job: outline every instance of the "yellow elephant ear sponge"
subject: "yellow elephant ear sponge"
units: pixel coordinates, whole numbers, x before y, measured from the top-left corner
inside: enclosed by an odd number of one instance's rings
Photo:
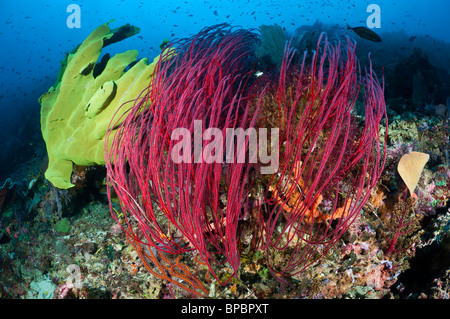
[[[397,168],[400,175],[409,190],[411,196],[413,196],[415,188],[416,188],[423,170],[430,157],[429,154],[418,152],[413,151],[408,154],[403,155],[398,164]]]
[[[130,50],[116,55],[111,58],[107,55],[98,63],[103,46],[122,40],[139,32],[138,28],[128,25],[112,30],[106,23],[93,31],[78,48],[70,53],[62,63],[57,82],[44,94],[39,99],[41,106],[41,130],[46,144],[49,160],[49,164],[44,176],[56,187],[63,189],[72,188],[71,178],[73,163],[84,166],[99,164],[105,164],[104,149],[104,140],[106,131],[111,120],[116,112],[123,103],[137,98],[142,90],[148,87],[159,57],[155,58],[149,66],[147,58],[136,61],[138,51]],[[117,118],[131,107],[133,103],[129,103],[129,107],[122,107],[117,114]]]

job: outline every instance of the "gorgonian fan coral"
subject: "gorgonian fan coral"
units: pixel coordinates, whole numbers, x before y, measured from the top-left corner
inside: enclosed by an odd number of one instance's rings
[[[385,114],[383,89],[370,66],[362,77],[355,53],[355,44],[349,40],[331,44],[323,34],[312,57],[303,56],[287,45],[280,71],[266,71],[263,77],[255,77],[257,35],[247,30],[233,29],[226,25],[218,25],[203,30],[194,37],[169,44],[162,55],[150,85],[133,102],[133,106],[123,119],[113,119],[111,126],[117,129],[113,139],[107,142],[106,157],[112,160],[107,163],[110,200],[113,188],[119,199],[123,215],[118,216],[111,205],[111,211],[130,237],[139,244],[164,253],[179,254],[194,250],[219,282],[228,282],[217,276],[218,269],[229,268],[235,276],[239,270],[242,245],[247,244],[254,250],[266,251],[271,271],[279,278],[297,273],[316,260],[332,247],[355,219],[368,199],[384,165],[384,152],[379,142],[379,124]],[[228,150],[227,128],[251,133],[253,129],[277,129],[278,135],[272,135],[268,144],[248,133]],[[251,150],[262,147],[277,155],[275,171],[262,173],[262,162]],[[365,122],[355,114],[354,107],[362,94]],[[243,241],[244,225],[251,233],[251,245]],[[272,256],[278,251],[288,252],[281,263]]]

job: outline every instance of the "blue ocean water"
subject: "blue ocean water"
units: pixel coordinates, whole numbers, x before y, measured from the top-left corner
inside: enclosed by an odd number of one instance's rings
[[[0,3],[0,39],[2,46],[0,53],[0,159],[0,181],[5,180],[19,164],[27,160],[35,154],[35,146],[43,141],[40,135],[38,98],[54,83],[60,64],[66,52],[71,50],[85,39],[95,27],[115,18],[112,28],[131,23],[141,28],[141,33],[108,48],[109,52],[121,52],[126,49],[136,49],[140,51],[139,57],[153,57],[158,54],[159,46],[163,40],[191,36],[203,27],[224,22],[248,28],[256,28],[264,24],[278,24],[292,33],[301,26],[311,26],[318,22],[331,26],[345,28],[347,24],[351,26],[366,26],[372,12],[369,6],[374,4],[379,7],[378,25],[373,29],[382,37],[389,34],[393,36],[389,43],[389,38],[373,50],[384,46],[388,55],[410,54],[413,46],[418,45],[429,52],[435,63],[442,63],[442,67],[448,67],[450,58],[438,50],[445,42],[450,43],[448,24],[449,1],[444,0],[352,1],[327,0],[323,1],[303,0],[266,1],[232,0],[213,1],[209,0],[174,0],[156,1],[137,0],[59,1],[5,0]],[[80,9],[78,18],[79,26],[71,27],[69,21],[73,13],[72,4]],[[386,46],[393,43],[397,45],[397,51],[391,50]],[[359,39],[363,44],[369,41]]]

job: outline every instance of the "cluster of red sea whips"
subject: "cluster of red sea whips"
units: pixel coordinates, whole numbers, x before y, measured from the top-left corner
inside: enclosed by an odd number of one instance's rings
[[[278,280],[297,273],[318,259],[332,247],[353,222],[365,204],[383,169],[385,149],[380,145],[379,126],[385,114],[383,89],[370,65],[362,77],[353,41],[330,43],[324,33],[312,54],[300,53],[287,44],[282,65],[276,70],[263,70],[264,75],[259,77],[260,64],[254,50],[260,39],[256,33],[222,24],[204,29],[194,37],[170,43],[165,47],[148,87],[134,100],[123,105],[121,118],[114,118],[109,126],[117,129],[114,135],[107,135],[106,147],[108,192],[112,214],[132,240],[140,245],[165,254],[180,254],[194,252],[219,283],[226,284],[240,270],[242,246],[250,244],[252,250],[266,252],[269,268]],[[275,170],[269,174],[261,172],[264,165],[253,150],[263,147],[277,156],[273,157]],[[278,132],[270,138],[279,142],[268,147],[261,139],[261,129]],[[363,120],[355,114],[354,108],[359,98],[365,107]],[[231,275],[225,280],[217,274],[224,268],[231,269]],[[274,254],[286,252],[283,263],[275,262]],[[120,210],[113,207],[113,196],[119,197]],[[228,132],[242,132],[246,134],[227,135]],[[248,244],[244,237],[253,238]]]

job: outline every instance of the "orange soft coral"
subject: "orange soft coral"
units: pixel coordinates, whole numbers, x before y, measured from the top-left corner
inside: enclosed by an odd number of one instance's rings
[[[346,199],[344,205],[341,207],[337,208],[333,214],[324,214],[318,207],[323,201],[323,194],[318,194],[314,201],[310,206],[310,208],[305,210],[307,205],[300,199],[301,193],[307,193],[309,188],[305,186],[305,183],[301,176],[301,170],[302,162],[298,161],[294,164],[293,171],[293,178],[287,184],[286,188],[288,194],[291,193],[287,200],[282,198],[282,197],[286,198],[286,195],[280,195],[275,185],[269,185],[268,191],[273,192],[273,196],[276,200],[278,204],[280,204],[286,213],[293,213],[303,212],[303,220],[307,223],[311,223],[315,222],[322,223],[331,219],[334,220],[345,216],[348,214],[351,202],[351,199]],[[287,219],[289,217],[285,214],[284,214]]]

